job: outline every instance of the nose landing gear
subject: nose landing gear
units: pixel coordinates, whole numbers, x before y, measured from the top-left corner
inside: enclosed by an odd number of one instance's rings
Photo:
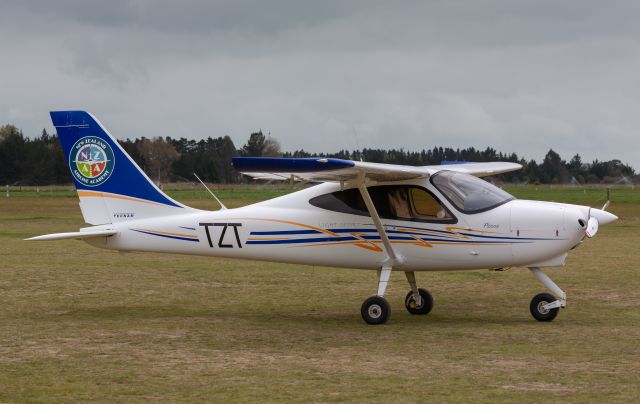
[[[555,301],[556,301],[555,297],[547,293],[540,293],[535,296],[531,301],[530,306],[530,311],[532,315],[536,320],[540,321],[544,321],[548,322],[553,320],[557,315],[559,311],[559,307],[549,308],[549,305]]]
[[[561,289],[538,267],[531,267],[530,270],[546,287],[558,297],[557,298],[550,294],[546,293],[537,294],[531,301],[530,306],[530,311],[532,315],[536,320],[546,322],[552,321],[557,315],[560,308],[566,307],[566,293]]]

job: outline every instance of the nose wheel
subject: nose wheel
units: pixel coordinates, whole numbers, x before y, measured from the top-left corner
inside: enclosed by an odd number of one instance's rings
[[[540,293],[533,297],[530,304],[530,312],[535,319],[542,322],[549,322],[555,319],[560,309],[566,307],[566,293],[555,284],[547,275],[543,273],[541,269],[536,267],[528,268],[554,295],[546,293]],[[558,298],[554,297],[555,294]]]
[[[531,301],[530,306],[530,311],[532,315],[536,320],[541,321],[549,322],[553,320],[557,315],[559,311],[559,307],[548,308],[550,305],[557,300],[555,297],[547,293],[540,293],[535,296]]]

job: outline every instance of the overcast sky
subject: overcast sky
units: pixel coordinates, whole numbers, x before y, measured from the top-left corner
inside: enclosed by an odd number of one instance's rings
[[[30,136],[45,128],[53,130],[48,114],[49,110],[82,109],[92,112],[117,138],[165,136],[199,138],[229,134],[239,148],[251,132],[260,129],[279,139],[284,150],[332,151],[368,147],[420,149],[438,146],[493,148],[540,161],[550,147],[567,159],[579,152],[586,161],[618,158],[640,170],[640,1],[345,1],[257,0],[213,1],[105,0],[1,1],[0,6],[0,124],[13,123]]]

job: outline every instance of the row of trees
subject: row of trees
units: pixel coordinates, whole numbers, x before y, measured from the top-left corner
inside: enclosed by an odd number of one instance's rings
[[[504,181],[522,183],[590,183],[613,182],[621,178],[632,178],[635,174],[634,169],[618,160],[585,162],[577,154],[567,162],[553,150],[549,150],[541,164],[533,160],[527,161],[513,153],[504,154],[492,148],[481,150],[473,148],[458,149],[435,147],[429,150],[418,151],[367,149],[353,151],[343,150],[336,153],[310,153],[303,150],[282,153],[278,141],[259,131],[251,134],[246,144],[237,149],[229,136],[199,140],[164,138],[124,140],[119,143],[147,173],[150,177],[159,182],[192,181],[194,171],[205,181],[217,183],[236,183],[244,180],[232,167],[231,158],[235,156],[331,157],[384,163],[414,165],[435,165],[445,161],[507,161],[521,163],[524,169],[501,176]],[[44,185],[53,184],[66,184],[71,182],[67,163],[56,136],[50,135],[43,128],[42,135],[32,138],[25,137],[14,125],[0,126],[0,184]]]

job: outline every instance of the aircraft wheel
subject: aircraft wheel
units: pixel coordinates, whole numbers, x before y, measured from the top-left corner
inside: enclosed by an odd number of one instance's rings
[[[405,300],[405,306],[408,312],[415,315],[425,315],[429,313],[433,307],[433,299],[431,294],[427,290],[423,288],[419,288],[418,290],[421,297],[421,306],[416,305],[415,299],[412,290],[407,294]]]
[[[390,308],[389,304],[385,298],[378,296],[372,296],[364,301],[361,307],[361,313],[363,320],[367,323],[371,325],[383,324],[387,321],[390,314]]]
[[[530,311],[532,315],[536,320],[540,321],[544,321],[548,322],[553,320],[557,315],[559,311],[559,308],[545,309],[542,307],[545,305],[553,302],[557,300],[555,297],[547,293],[540,293],[533,297],[530,304]]]

